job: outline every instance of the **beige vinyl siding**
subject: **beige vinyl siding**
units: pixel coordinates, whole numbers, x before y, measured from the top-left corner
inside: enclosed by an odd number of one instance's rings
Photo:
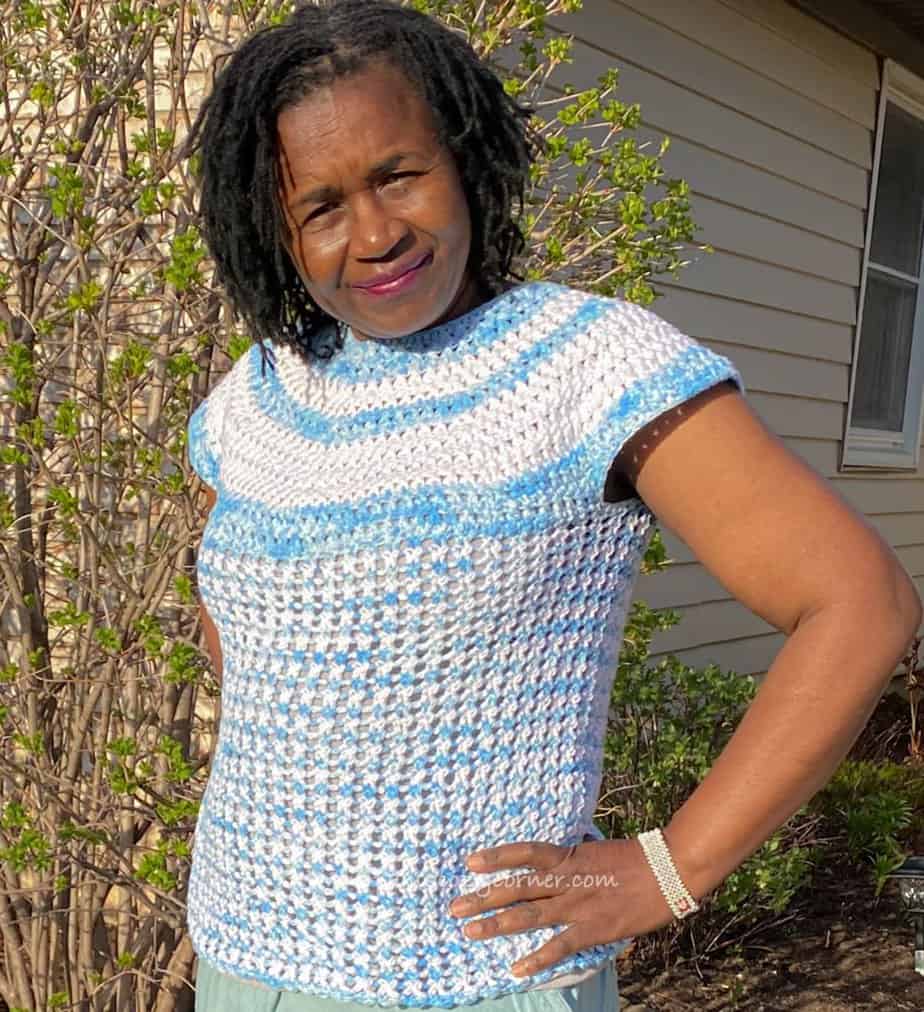
[[[715,350],[732,358],[743,374],[752,406],[786,445],[832,482],[845,499],[864,514],[890,544],[919,587],[924,589],[924,474],[837,474],[846,411],[875,129],[879,72],[876,56],[781,0],[586,0],[582,12],[557,20],[556,28],[575,34],[574,62],[558,77],[579,87],[592,85],[608,67],[620,68],[620,100],[640,103],[644,125],[638,134],[655,148],[665,134],[672,139],[665,166],[690,184],[700,240],[714,245],[715,254],[699,254],[675,281],[658,282],[665,294],[653,309]],[[745,674],[764,674],[785,637],[736,601],[669,529],[663,531],[672,565],[667,572],[640,578],[636,596],[654,606],[675,608],[682,623],[654,638],[655,656],[671,652],[690,665],[713,663]]]
[[[843,80],[844,74],[854,86],[878,89],[879,73],[877,61],[872,52],[787,3],[781,3],[777,0],[722,0],[729,8],[739,11],[783,38],[787,45],[809,53],[821,62],[838,72],[837,84],[842,88],[850,87]],[[791,49],[786,49],[787,56],[791,56]],[[779,73],[786,73],[785,64]]]
[[[773,209],[772,219],[795,225],[802,232],[831,237],[849,248],[855,248],[857,235],[862,235],[864,224],[864,208],[852,205],[757,167],[746,164],[732,156],[715,151],[672,134],[669,158],[670,172],[687,180],[696,179],[697,194],[715,199],[731,206],[767,217],[766,209]],[[661,139],[663,132],[641,129],[639,133],[640,142]]]

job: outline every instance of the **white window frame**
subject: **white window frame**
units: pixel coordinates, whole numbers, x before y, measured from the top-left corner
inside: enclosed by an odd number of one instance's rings
[[[859,348],[868,272],[882,144],[887,103],[892,102],[924,122],[924,80],[888,58],[883,65],[876,133],[875,150],[867,216],[865,241],[855,330],[845,437],[842,444],[841,470],[862,469],[918,470],[924,418],[924,252],[922,256],[905,402],[904,428],[901,434],[851,425]]]

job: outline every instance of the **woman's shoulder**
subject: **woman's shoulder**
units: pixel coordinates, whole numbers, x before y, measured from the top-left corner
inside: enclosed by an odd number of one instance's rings
[[[587,312],[596,306],[598,311],[605,311],[607,301],[594,294],[563,282],[543,279],[526,281],[510,286],[492,302],[494,309],[488,312],[512,321],[528,319],[533,325],[542,323],[546,326],[554,326],[556,330],[567,329],[569,322],[577,322],[581,316],[581,311]]]
[[[573,310],[582,309],[586,312],[607,316],[610,320],[618,320],[623,317],[630,318],[634,316],[641,318],[654,315],[648,310],[637,304],[628,302],[614,295],[601,294],[588,289],[561,281],[543,279],[524,282],[507,290],[505,295],[516,300],[530,301],[537,305],[549,310],[566,307]]]
[[[568,352],[561,358],[573,367],[571,373],[583,387],[607,389],[618,382],[641,397],[649,396],[651,384],[661,384],[673,390],[677,382],[700,372],[731,377],[743,393],[744,385],[732,362],[673,324],[649,307],[611,295],[600,294],[560,282],[542,281],[533,283],[532,290],[541,305],[542,326],[533,330],[546,332],[545,340]]]
[[[535,320],[544,319],[561,337],[584,334],[598,343],[613,343],[630,346],[641,340],[645,344],[657,343],[658,339],[668,333],[673,337],[676,331],[651,309],[610,294],[603,294],[560,281],[541,280],[526,282],[511,291],[518,291],[512,298],[530,311],[529,315]]]
[[[540,314],[557,318],[562,329],[584,334],[601,348],[618,349],[621,353],[649,355],[662,351],[668,356],[701,342],[680,329],[658,311],[656,303],[649,305],[631,301],[614,294],[604,294],[572,284],[550,280],[525,282],[520,287],[522,301],[531,301]]]
[[[210,419],[209,425],[217,426],[232,405],[241,404],[241,395],[252,382],[252,377],[260,374],[262,355],[260,348],[260,342],[255,340],[248,348],[234,358],[229,367],[225,369],[211,385],[208,392],[192,416],[202,416],[202,420]],[[269,361],[273,360],[270,352]]]

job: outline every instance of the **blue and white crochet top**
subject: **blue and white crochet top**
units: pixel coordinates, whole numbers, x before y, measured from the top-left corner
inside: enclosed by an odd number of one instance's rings
[[[745,389],[735,365],[641,307],[544,282],[519,285],[447,323],[398,339],[353,337],[329,360],[309,363],[287,347],[276,348],[276,367],[261,375],[258,345],[239,358],[193,414],[188,427],[190,464],[218,493],[198,548],[198,589],[220,635],[224,669],[220,729],[194,841],[187,919],[195,951],[223,971],[277,988],[373,1005],[451,1007],[528,989],[607,962],[628,946],[630,939],[594,946],[526,979],[509,970],[564,927],[469,940],[446,908],[454,897],[516,872],[471,873],[463,861],[475,849],[514,841],[543,840],[565,845],[604,836],[594,824],[611,690],[628,607],[654,517],[639,497],[608,504],[602,496],[609,465],[629,436],[669,408],[726,379]]]

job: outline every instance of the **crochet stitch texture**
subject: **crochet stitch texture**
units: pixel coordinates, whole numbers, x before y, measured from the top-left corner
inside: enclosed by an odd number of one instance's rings
[[[628,436],[668,409],[726,378],[746,390],[734,365],[641,307],[545,282],[519,285],[447,323],[402,338],[357,340],[351,333],[333,359],[309,364],[285,346],[276,348],[276,368],[262,376],[257,345],[238,360],[189,419],[190,464],[218,493],[197,553],[198,588],[220,635],[224,665],[220,730],[195,837],[186,916],[195,950],[223,971],[277,988],[375,1005],[452,1007],[527,989],[605,963],[627,947],[631,939],[590,947],[529,978],[514,977],[509,966],[556,936],[563,926],[470,940],[447,909],[452,898],[528,868],[489,874],[469,873],[464,857],[483,847],[529,839],[569,844],[604,836],[594,824],[610,695],[628,606],[655,517],[639,497],[609,504],[601,498],[609,465]]]

